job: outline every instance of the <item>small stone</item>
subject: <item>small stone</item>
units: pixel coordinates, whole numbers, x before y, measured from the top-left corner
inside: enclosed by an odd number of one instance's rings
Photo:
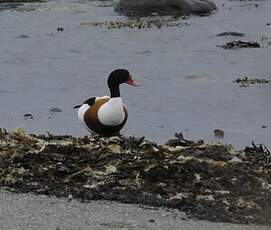
[[[59,27],[58,26],[57,31],[62,32],[64,31],[64,28],[63,27]]]
[[[199,181],[200,183],[201,177],[199,174],[195,173],[194,176],[195,176],[195,180],[198,184]]]
[[[196,198],[198,200],[213,201],[215,201],[215,199],[213,195],[197,195]]]
[[[62,109],[58,108],[59,107],[55,107],[51,109],[50,108],[50,112],[56,113],[61,112],[62,112]]]
[[[215,129],[214,131],[214,135],[216,138],[220,138],[220,139],[224,138],[224,131],[221,129]]]
[[[33,119],[34,118],[33,114],[29,113],[25,114],[24,113],[24,118],[25,120],[29,119]]]
[[[257,42],[249,42],[238,40],[240,41],[235,41],[229,42],[222,46],[221,47],[225,49],[230,49],[247,48],[260,48],[260,44]]]
[[[265,125],[260,126],[263,128],[267,128],[267,126]]]
[[[186,193],[179,193],[169,198],[169,200],[183,200],[188,198],[190,196]]]
[[[245,35],[246,34],[238,32],[230,31],[226,31],[228,32],[223,32],[216,35],[217,36],[232,36],[241,37]]]
[[[70,195],[69,194],[67,198],[69,202],[72,201],[73,197],[71,194]]]
[[[24,34],[20,35],[19,34],[18,38],[24,38],[22,39],[29,38],[29,36]]]

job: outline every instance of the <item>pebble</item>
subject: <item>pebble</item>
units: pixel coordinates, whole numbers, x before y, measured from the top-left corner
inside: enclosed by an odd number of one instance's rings
[[[71,194],[70,195],[69,194],[67,198],[69,202],[72,201],[73,197]]]
[[[25,120],[30,119],[31,121],[34,117],[33,114],[29,113],[25,114],[24,113],[24,118]]]
[[[62,32],[64,31],[64,28],[63,27],[59,27],[58,26],[57,31]]]
[[[229,42],[222,46],[221,47],[225,49],[229,49],[246,48],[260,48],[260,44],[257,42],[250,42],[244,41],[238,40],[240,41],[235,41]]]
[[[59,107],[55,107],[51,109],[50,108],[50,112],[56,113],[61,112],[62,112],[62,109],[58,108]]]

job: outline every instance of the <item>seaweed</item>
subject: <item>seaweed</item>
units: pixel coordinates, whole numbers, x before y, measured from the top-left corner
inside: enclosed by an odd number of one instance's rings
[[[178,209],[186,212],[190,217],[214,221],[221,221],[235,223],[271,224],[271,158],[270,151],[263,145],[253,144],[243,150],[237,151],[232,146],[217,143],[211,144],[205,144],[201,141],[195,142],[184,138],[181,133],[176,133],[176,138],[163,145],[148,141],[143,137],[127,137],[123,136],[101,137],[96,135],[77,138],[72,136],[36,135],[26,133],[20,129],[8,132],[1,128],[0,137],[0,186],[14,192],[28,192],[67,198],[67,200],[76,199],[82,202],[101,199],[109,200],[127,203],[134,203]]]

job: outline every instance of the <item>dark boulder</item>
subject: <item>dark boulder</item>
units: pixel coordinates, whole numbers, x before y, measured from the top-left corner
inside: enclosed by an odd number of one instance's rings
[[[130,16],[148,16],[156,13],[160,15],[190,15],[188,14],[203,15],[209,14],[216,9],[216,5],[210,0],[120,0],[116,6],[114,11]]]

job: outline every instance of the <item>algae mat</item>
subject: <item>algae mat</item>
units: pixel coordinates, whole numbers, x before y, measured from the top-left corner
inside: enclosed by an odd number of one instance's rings
[[[53,195],[59,197],[74,198],[86,203],[91,200],[110,200],[128,203],[134,203],[178,209],[185,212],[192,217],[214,221],[222,221],[236,223],[247,223],[270,224],[271,210],[271,157],[269,151],[261,146],[248,147],[241,151],[234,150],[231,146],[218,144],[205,144],[182,140],[171,141],[166,145],[160,145],[148,141],[143,138],[117,136],[109,138],[94,136],[79,138],[68,136],[57,136],[49,135],[43,136],[29,135],[20,130],[16,130],[10,133],[2,131],[0,139],[0,186],[15,192],[32,192],[36,194]]]

